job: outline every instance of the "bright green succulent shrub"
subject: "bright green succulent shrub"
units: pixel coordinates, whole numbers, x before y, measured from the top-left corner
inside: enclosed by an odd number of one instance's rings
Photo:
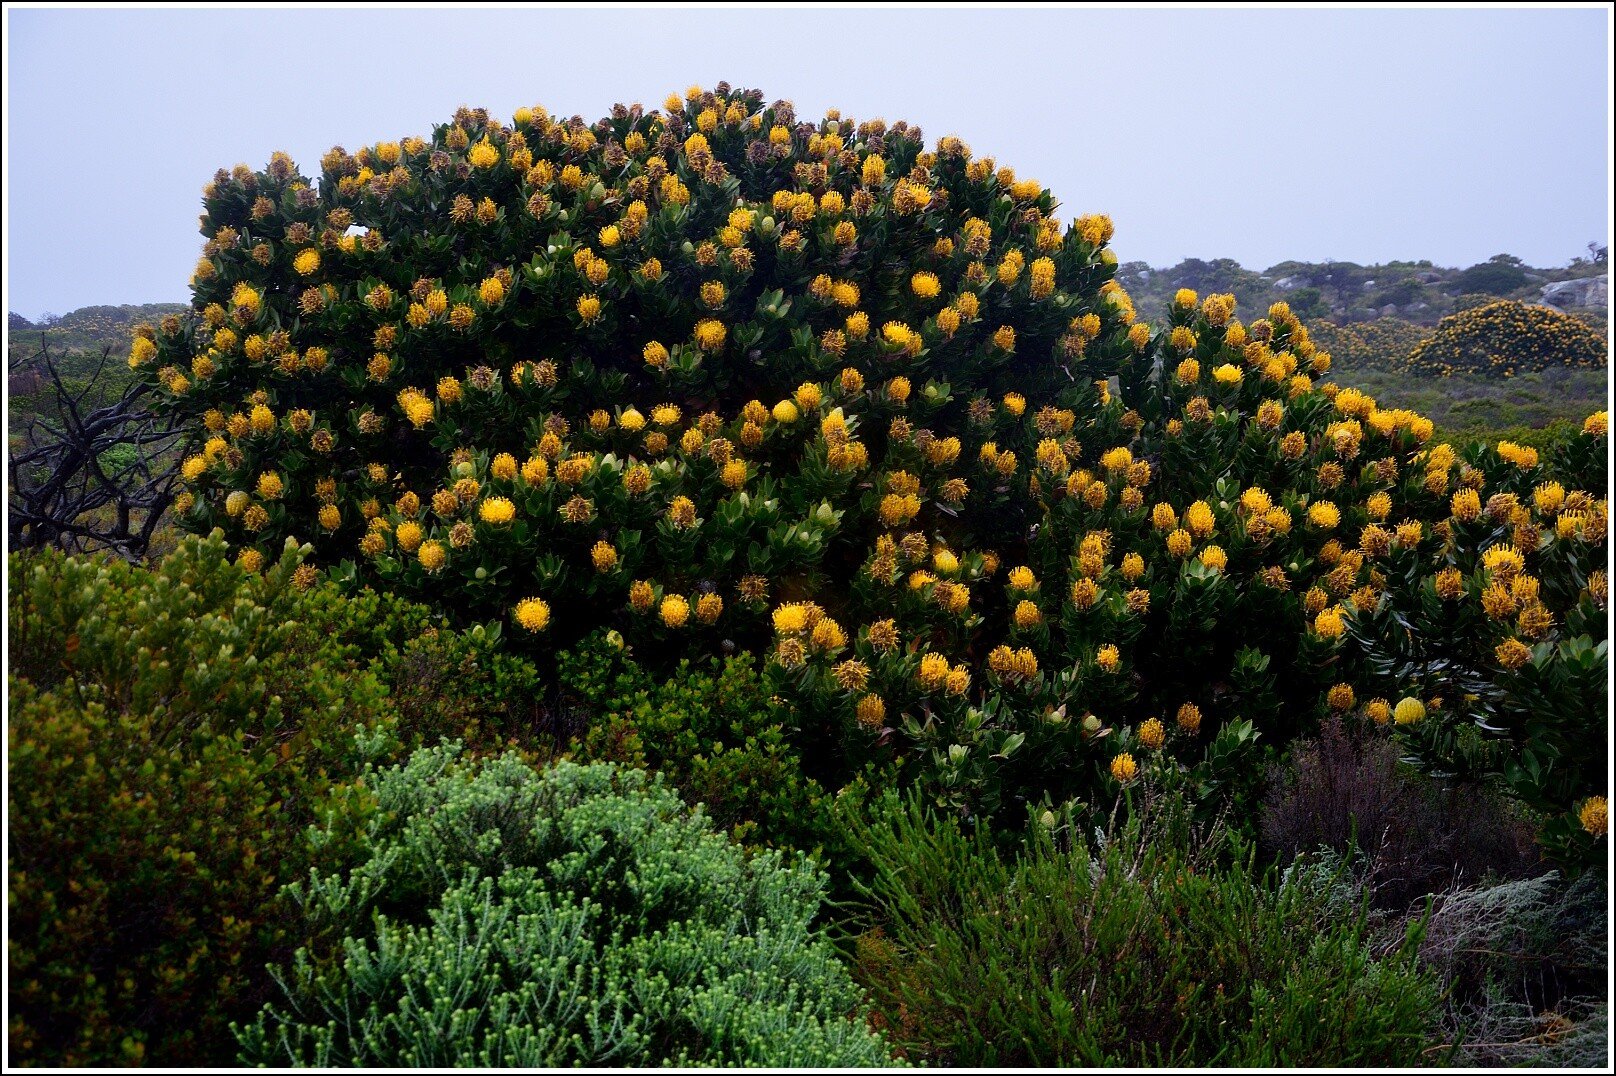
[[[305,872],[314,854],[301,837],[322,803],[345,793],[332,785],[357,771],[365,752],[385,749],[391,716],[385,687],[372,670],[320,624],[329,593],[304,593],[295,549],[259,574],[231,564],[223,540],[190,538],[155,569],[49,552],[9,560],[9,1039],[13,1061],[44,1065],[197,1064],[229,1058],[228,1020],[254,1011],[267,995],[263,964],[289,939],[273,906],[280,886]]]
[[[1476,371],[1504,377],[1531,371],[1556,368],[1604,368],[1607,363],[1607,337],[1581,319],[1546,306],[1503,300],[1467,309],[1443,319],[1429,338],[1415,346],[1409,354],[1409,367],[1418,372],[1446,376],[1458,371]]]
[[[1445,525],[1454,472],[1427,419],[1322,380],[1332,361],[1284,303],[1245,323],[1230,296],[1180,291],[1155,325],[1142,320],[1117,282],[1109,219],[1088,215],[1062,226],[1049,191],[946,137],[929,149],[907,123],[799,120],[789,104],[725,86],[670,99],[664,112],[620,105],[593,127],[524,107],[508,125],[466,108],[425,137],[328,152],[314,181],[278,154],[264,171],[220,172],[208,187],[193,310],[138,335],[129,361],[194,431],[178,513],[189,528],[223,527],[249,567],[293,533],[343,582],[370,582],[468,621],[496,619],[539,660],[601,628],[618,631],[653,670],[725,647],[765,653],[810,737],[847,746],[847,764],[900,762],[962,815],[1020,814],[1025,803],[1113,797],[1113,764],[1130,742],[1193,764],[1214,731],[1243,722],[1273,743],[1354,701],[1371,672],[1346,636],[1346,621],[1421,570],[1472,555]]]
[[[292,889],[309,933],[329,944],[299,951],[285,980],[286,1002],[266,1008],[255,1024],[239,1029],[243,1063],[268,1065],[519,1066],[702,1064],[841,1067],[890,1064],[885,1042],[863,1023],[861,996],[827,941],[810,928],[826,882],[813,865],[771,851],[751,857],[644,771],[565,762],[537,771],[513,754],[470,763],[454,745],[418,750],[407,762],[367,777],[376,799],[352,870],[314,874]]]
[[[1146,787],[1135,790],[1147,801],[1115,831],[1093,843],[1094,823],[1051,811],[1032,821],[1024,849],[1010,854],[911,799],[886,798],[886,811],[855,830],[877,874],[865,889],[874,920],[857,944],[856,976],[870,989],[887,1035],[914,1061],[977,1067],[1398,1066],[1424,1061],[1438,992],[1418,960],[1419,926],[1385,952],[1367,929],[1366,908],[1341,892],[1330,872],[1300,865],[1282,875],[1254,867],[1249,848],[1229,847],[1190,823],[1184,802]]]

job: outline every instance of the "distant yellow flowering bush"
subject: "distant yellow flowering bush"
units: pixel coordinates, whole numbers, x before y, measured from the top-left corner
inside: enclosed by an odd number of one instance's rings
[[[1457,371],[1471,371],[1503,377],[1534,371],[1558,368],[1606,368],[1607,348],[1605,336],[1584,321],[1549,307],[1502,300],[1447,316],[1438,325],[1434,334],[1414,347],[1409,354],[1409,366],[1416,372],[1447,376]]]
[[[927,758],[942,792],[964,811],[1103,790],[1114,759],[1199,751],[1238,715],[1281,739],[1329,706],[1406,693],[1360,653],[1358,622],[1435,584],[1452,610],[1480,616],[1484,550],[1510,540],[1546,584],[1497,628],[1539,647],[1561,638],[1575,590],[1534,569],[1547,555],[1605,548],[1603,486],[1503,445],[1466,458],[1432,440],[1431,421],[1327,381],[1332,359],[1283,303],[1243,322],[1232,296],[1181,291],[1153,326],[1117,282],[1110,220],[1093,214],[1062,224],[1047,190],[950,138],[929,148],[913,125],[832,116],[808,123],[786,102],[723,86],[670,99],[664,110],[619,105],[593,126],[527,107],[509,125],[468,107],[425,137],[326,153],[312,181],[279,154],[264,171],[220,171],[204,191],[204,259],[193,281],[193,316],[137,338],[128,360],[196,434],[185,461],[186,527],[223,530],[238,549],[272,552],[294,534],[339,581],[378,583],[466,618],[498,618],[537,653],[609,626],[654,658],[735,645],[767,654],[782,688],[862,753]],[[1487,506],[1496,488],[1518,498],[1499,518]],[[1603,424],[1591,422],[1580,442],[1602,444]]]

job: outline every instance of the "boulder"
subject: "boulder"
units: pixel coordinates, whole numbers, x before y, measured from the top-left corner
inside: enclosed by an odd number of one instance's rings
[[[1608,274],[1580,279],[1554,282],[1542,286],[1540,293],[1542,303],[1562,309],[1605,309],[1608,304]]]

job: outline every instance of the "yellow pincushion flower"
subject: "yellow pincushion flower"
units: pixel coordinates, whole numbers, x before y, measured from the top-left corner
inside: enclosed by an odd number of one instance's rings
[[[807,609],[800,603],[790,603],[778,607],[773,611],[772,618],[775,631],[780,634],[798,634],[807,629]]]
[[[484,169],[489,168],[498,163],[500,156],[498,149],[485,139],[470,148],[467,159],[473,168]]]
[[[505,294],[505,288],[503,282],[498,277],[490,277],[483,280],[479,287],[479,296],[484,304],[490,306],[496,305],[503,301]]]
[[[420,429],[432,422],[435,415],[435,408],[432,400],[423,393],[413,388],[407,388],[398,394],[397,401],[401,409],[414,428]]]
[[[1120,651],[1115,645],[1107,644],[1099,649],[1096,655],[1096,663],[1104,672],[1111,673],[1116,671],[1120,664]]]
[[[1550,481],[1539,485],[1533,490],[1533,502],[1538,511],[1546,515],[1551,515],[1557,513],[1566,501],[1566,492],[1559,482]]]
[[[1463,488],[1454,493],[1450,501],[1450,510],[1453,518],[1461,522],[1472,522],[1480,517],[1482,505],[1479,494],[1475,489]]]
[[[1221,364],[1213,369],[1213,378],[1220,385],[1237,385],[1243,380],[1243,374],[1239,367],[1232,364]]]
[[[576,310],[581,320],[586,324],[591,324],[600,318],[602,311],[602,303],[598,295],[589,294],[580,297],[576,303]]]
[[[775,405],[771,413],[775,421],[781,424],[790,424],[796,422],[801,415],[796,404],[790,400],[782,400]]]
[[[1584,831],[1596,838],[1603,838],[1608,833],[1608,802],[1605,796],[1594,796],[1584,801],[1578,812],[1578,819]]]
[[[434,539],[422,543],[417,553],[418,561],[429,574],[435,574],[443,568],[447,559],[447,553],[443,545]]]
[[[1345,632],[1345,620],[1341,607],[1335,606],[1321,611],[1316,615],[1313,625],[1314,632],[1322,638],[1331,639],[1339,638]]]
[[[542,599],[534,597],[524,599],[518,603],[515,609],[515,617],[518,624],[530,633],[537,633],[544,630],[549,625],[551,612],[548,604]]]
[[[678,529],[687,530],[693,527],[696,522],[696,510],[693,502],[687,497],[680,495],[674,497],[671,502],[666,517],[672,525]]]
[[[1340,523],[1340,512],[1336,505],[1328,501],[1320,501],[1310,505],[1308,512],[1308,519],[1311,525],[1320,529],[1328,531],[1335,528]]]
[[[882,326],[882,339],[888,344],[906,351],[918,351],[921,341],[917,334],[906,324],[896,321],[889,321]]]
[[[137,337],[133,340],[128,363],[131,369],[137,368],[147,363],[156,355],[158,350],[156,344],[151,340],[144,337]]]
[[[1526,645],[1518,639],[1511,638],[1495,647],[1495,656],[1500,665],[1504,668],[1510,670],[1518,669],[1531,659],[1531,648]]]
[[[910,282],[910,287],[913,294],[922,299],[933,299],[940,293],[941,286],[936,275],[930,272],[921,271],[912,275]]]
[[[1524,569],[1524,559],[1514,547],[1508,544],[1492,547],[1485,551],[1482,558],[1483,567],[1495,576],[1507,582]]]
[[[1029,592],[1037,588],[1038,583],[1035,575],[1028,566],[1019,566],[1014,568],[1008,573],[1007,581],[1011,590],[1017,592]]]
[[[705,319],[697,323],[694,332],[694,337],[698,347],[703,351],[715,352],[723,348],[727,335],[727,330],[723,323],[714,319]]]
[[[1130,753],[1122,752],[1115,756],[1110,763],[1110,773],[1119,783],[1126,784],[1131,782],[1137,777],[1138,771],[1137,763]]]
[[[536,455],[529,458],[523,465],[521,473],[524,481],[531,486],[536,486],[545,482],[549,476],[549,462],[541,456]]]
[[[1185,510],[1183,522],[1185,528],[1189,530],[1194,537],[1203,538],[1210,536],[1215,528],[1215,517],[1209,504],[1204,501],[1196,501]]]
[[[923,656],[916,674],[917,680],[922,688],[928,690],[935,690],[945,685],[950,670],[949,663],[945,657],[936,653],[928,653]]]
[[[424,533],[420,525],[412,520],[408,520],[399,524],[395,532],[395,540],[400,550],[408,554],[413,554],[421,543]]]
[[[672,594],[664,597],[659,608],[659,612],[662,622],[669,628],[678,629],[684,627],[688,621],[690,613],[690,606],[688,600],[680,595]]]
[[[266,471],[259,475],[256,487],[259,496],[266,500],[276,500],[280,498],[284,490],[283,481],[275,471]]]
[[[1017,604],[1013,613],[1013,620],[1017,628],[1029,629],[1041,624],[1043,619],[1042,612],[1036,604],[1028,600],[1022,600]]]
[[[483,522],[497,526],[509,524],[515,518],[515,505],[506,497],[492,497],[482,502],[479,508],[479,517]]]
[[[846,634],[836,621],[828,617],[822,617],[814,626],[811,632],[810,638],[816,649],[827,651],[837,650],[846,644]]]
[[[1393,717],[1397,725],[1408,725],[1417,723],[1426,716],[1426,706],[1420,699],[1413,697],[1403,697],[1396,705],[1393,711]]]

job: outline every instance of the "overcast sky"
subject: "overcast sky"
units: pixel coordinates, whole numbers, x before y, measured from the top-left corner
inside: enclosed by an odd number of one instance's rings
[[[1118,257],[1165,266],[1186,257],[1231,257],[1258,269],[1287,259],[1371,262],[1403,257],[1464,266],[1505,251],[1539,265],[1564,264],[1591,240],[1608,241],[1608,14],[1603,10],[736,10],[359,10],[7,11],[7,308],[30,316],[88,305],[184,300],[199,246],[200,189],[218,166],[261,166],[280,148],[313,173],[323,150],[429,132],[462,104],[483,105],[504,120],[523,103],[594,120],[618,100],[657,105],[669,91],[726,80],[794,101],[805,119],[834,106],[853,118],[909,119],[934,139],[948,133],[1051,187],[1066,216],[1103,211],[1115,218]]]

